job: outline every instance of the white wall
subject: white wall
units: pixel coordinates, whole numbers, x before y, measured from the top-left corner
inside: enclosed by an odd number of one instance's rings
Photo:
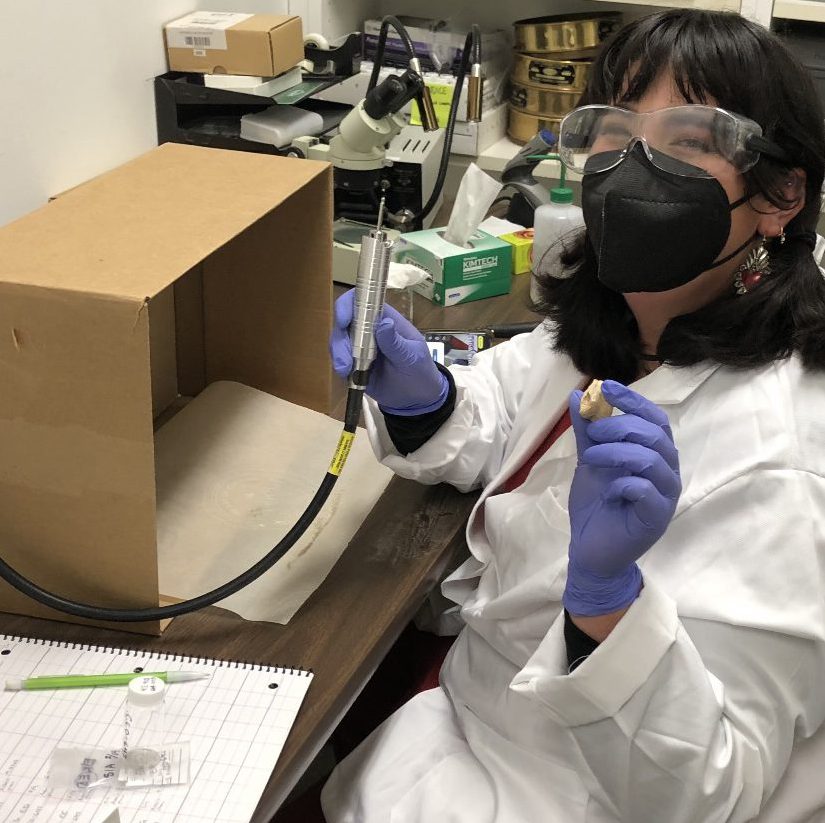
[[[162,25],[199,7],[235,11],[286,13],[288,0],[73,0],[1,0],[0,5],[0,226],[46,202],[48,198],[126,161],[157,145],[152,78],[166,70]]]
[[[293,13],[303,16],[305,32],[319,31],[330,39],[359,28],[363,18],[389,12],[448,17],[460,25],[474,21],[486,26],[509,26],[514,19],[550,12],[550,0],[455,0],[447,3],[443,0],[72,0],[0,0],[0,225],[44,204],[48,198],[147,151],[157,143],[152,79],[166,69],[161,30],[164,23],[198,8],[229,11]],[[551,12],[611,8],[589,0],[556,0]],[[624,5],[624,11],[639,13],[640,9]]]
[[[380,8],[380,0],[289,0],[290,12],[301,16],[304,22],[304,33],[321,33],[330,40],[354,31],[360,31],[363,20],[377,16]]]

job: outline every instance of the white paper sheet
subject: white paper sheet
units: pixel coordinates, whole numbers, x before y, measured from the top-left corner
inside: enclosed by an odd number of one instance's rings
[[[158,555],[161,594],[187,599],[216,587],[245,570],[270,550],[290,529],[314,495],[329,466],[343,426],[339,421],[240,384],[222,381],[212,384],[155,433],[158,512]],[[273,568],[247,588],[217,604],[247,619],[286,623],[312,593],[320,585],[389,482],[392,472],[376,461],[364,431],[360,429],[342,473],[323,509],[300,540]]]
[[[278,667],[160,653],[0,635],[0,681],[54,674],[105,674],[181,670],[208,673],[210,678],[176,684],[167,692],[164,707],[167,746],[186,746],[190,759],[187,784],[125,788],[117,782],[86,789],[73,786],[49,788],[53,754],[56,748],[118,751],[123,745],[125,687],[79,689],[0,691],[0,823],[210,823],[248,823],[269,780],[314,676],[294,666]]]

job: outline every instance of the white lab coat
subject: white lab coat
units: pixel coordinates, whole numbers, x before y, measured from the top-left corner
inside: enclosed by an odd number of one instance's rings
[[[825,376],[806,373],[796,358],[751,371],[737,371],[710,364],[680,369],[663,366],[632,386],[668,413],[680,457],[683,490],[674,519],[663,538],[639,561],[645,584],[640,596],[604,643],[572,674],[567,673],[562,603],[569,537],[567,499],[576,460],[574,433],[569,429],[535,465],[523,486],[511,493],[490,495],[532,454],[565,409],[569,391],[583,381],[568,359],[552,351],[546,331],[539,329],[480,355],[472,367],[453,367],[458,397],[453,415],[429,441],[405,459],[391,446],[380,412],[369,402],[368,430],[378,456],[398,474],[427,483],[450,482],[461,489],[484,488],[466,529],[471,556],[443,585],[445,595],[459,604],[465,625],[442,668],[440,688],[420,694],[393,715],[335,770],[322,795],[329,823],[708,823],[757,819],[763,823],[825,820],[825,757],[825,737],[816,734],[825,715]]]

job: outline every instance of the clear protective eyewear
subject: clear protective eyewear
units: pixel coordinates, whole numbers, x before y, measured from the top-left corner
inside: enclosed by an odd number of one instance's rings
[[[609,105],[588,105],[572,110],[562,120],[559,131],[558,152],[563,163],[569,170],[584,174],[602,172],[617,166],[637,142],[641,143],[649,160],[661,170],[683,176],[723,177],[732,171],[742,173],[752,169],[762,153],[788,165],[791,161],[780,147],[763,137],[761,126],[752,120],[716,107],[694,104],[688,104],[640,113]]]

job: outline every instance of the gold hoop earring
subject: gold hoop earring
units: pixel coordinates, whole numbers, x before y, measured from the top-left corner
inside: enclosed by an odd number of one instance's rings
[[[767,239],[761,235],[759,245],[749,253],[744,263],[738,267],[734,280],[734,287],[737,295],[743,295],[749,293],[758,286],[763,277],[770,275],[771,270],[768,252],[765,245]],[[781,236],[784,240],[784,231]]]

